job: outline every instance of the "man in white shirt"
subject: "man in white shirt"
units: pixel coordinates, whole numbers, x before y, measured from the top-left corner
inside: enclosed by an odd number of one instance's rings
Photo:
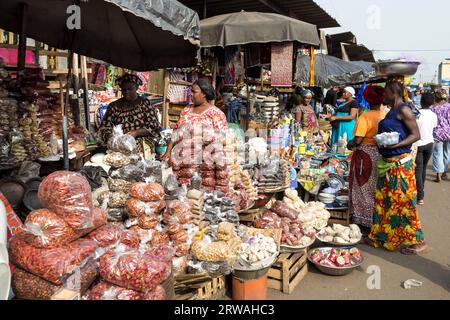
[[[420,116],[417,121],[420,132],[421,138],[418,142],[418,151],[416,159],[416,172],[415,172],[417,184],[417,195],[418,205],[423,205],[424,201],[424,188],[426,176],[426,171],[428,163],[432,155],[434,143],[433,131],[438,123],[437,115],[429,108],[434,105],[435,99],[434,94],[425,91],[421,98],[421,105]]]

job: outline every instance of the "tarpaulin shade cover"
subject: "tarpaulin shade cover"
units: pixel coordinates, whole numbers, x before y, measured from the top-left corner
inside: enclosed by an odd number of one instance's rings
[[[242,11],[234,13],[221,15],[205,19],[201,21],[201,43],[202,47],[224,47],[234,45],[240,45],[252,43],[291,42],[297,42],[309,45],[319,46],[320,42],[317,26],[295,19],[277,14],[256,12],[248,12]]]
[[[315,85],[327,88],[334,86],[340,86],[348,84],[363,82],[367,80],[375,74],[371,63],[346,61],[340,59],[329,55],[317,54],[315,57]],[[296,73],[295,78],[297,82],[304,82],[309,83],[310,77],[310,56],[298,56],[296,68]]]
[[[102,60],[117,66],[139,71],[147,71],[167,67],[185,67],[197,64],[198,50],[200,35],[199,17],[197,13],[174,0],[85,0],[81,1],[65,0],[0,0],[0,27],[12,32],[20,33],[21,21],[20,2],[28,4],[26,19],[26,33],[28,37],[60,49],[69,49],[79,54]],[[71,30],[67,29],[67,21],[76,11],[66,11],[74,2],[78,3],[80,10],[80,29]]]

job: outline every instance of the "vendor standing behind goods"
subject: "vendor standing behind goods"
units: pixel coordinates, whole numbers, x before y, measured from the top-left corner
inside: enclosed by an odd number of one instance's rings
[[[138,96],[137,91],[142,82],[138,76],[131,74],[127,74],[115,80],[121,90],[123,97],[113,102],[109,105],[99,130],[99,137],[105,146],[112,135],[113,126],[122,125],[123,132],[136,138],[139,153],[143,153],[143,144],[147,142],[154,145],[160,137],[160,124],[158,118],[156,109],[151,106],[149,100]]]
[[[309,90],[303,90],[301,93],[301,102],[299,106],[294,107],[293,112],[295,114],[295,118],[297,122],[301,123],[303,130],[308,131],[314,133],[319,133],[319,124],[315,113],[311,105],[311,101],[314,94]]]
[[[350,169],[349,186],[350,184],[350,214],[354,223],[370,230],[373,213],[375,192],[377,180],[376,167],[377,162],[380,156],[374,137],[377,135],[379,122],[384,118],[384,112],[380,108],[384,100],[384,88],[379,86],[368,86],[364,91],[363,95],[365,100],[370,104],[370,110],[359,117],[356,125],[354,134],[355,138],[348,143],[347,148],[353,151]]]
[[[339,143],[339,140],[343,138],[345,133],[347,137],[347,142],[354,138],[353,134],[355,126],[358,113],[358,103],[354,100],[355,96],[355,92],[354,88],[350,87],[345,87],[343,95],[344,103],[338,107],[334,116],[328,115],[324,117],[327,118],[331,121],[333,128],[332,140],[332,144]]]
[[[182,112],[179,120],[176,125],[176,128],[180,128],[184,124],[189,123],[196,126],[201,125],[205,127],[211,127],[216,131],[220,132],[226,130],[227,126],[227,122],[225,114],[219,109],[210,103],[215,99],[215,91],[212,85],[206,80],[198,80],[193,84],[192,89],[193,106],[186,107]],[[162,157],[163,160],[167,160],[170,158],[171,152],[174,146],[173,142],[171,141],[168,146],[167,152]]]
[[[375,197],[375,209],[371,231],[367,242],[376,247],[383,247],[388,250],[393,251],[400,249],[403,254],[420,254],[428,247],[425,243],[417,208],[417,194],[414,165],[411,155],[412,144],[420,139],[420,133],[417,123],[410,106],[403,101],[404,86],[396,80],[387,83],[385,90],[385,102],[390,105],[391,110],[379,124],[378,133],[398,132],[400,137],[398,144],[385,147],[379,149],[382,156],[377,165],[378,182]]]

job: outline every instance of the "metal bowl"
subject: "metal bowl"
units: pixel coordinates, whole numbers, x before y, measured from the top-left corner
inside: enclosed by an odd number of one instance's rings
[[[19,180],[12,178],[8,177],[0,180],[0,192],[2,192],[13,208],[18,207],[22,202],[25,193],[28,187],[24,183]]]
[[[30,211],[41,209],[43,208],[39,199],[38,194],[38,189],[29,189],[25,194],[23,199],[23,203],[26,208]]]
[[[351,273],[352,271],[361,266],[364,260],[362,256],[361,255],[361,259],[357,264],[350,267],[330,267],[321,265],[317,263],[313,260],[311,258],[311,254],[312,250],[311,249],[308,253],[308,259],[317,269],[326,274],[333,276],[343,276]],[[330,250],[334,248],[328,247],[323,247],[321,248],[315,248],[314,250],[318,249],[323,250]]]
[[[391,61],[385,61],[374,64],[375,71],[377,76],[383,77],[390,76],[411,76],[416,74],[418,67],[421,63],[416,61],[411,61],[393,60]]]

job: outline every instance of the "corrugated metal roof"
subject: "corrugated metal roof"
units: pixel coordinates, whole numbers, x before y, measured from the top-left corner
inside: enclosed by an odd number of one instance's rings
[[[266,12],[284,14],[303,21],[314,24],[319,28],[323,28],[340,27],[339,23],[328,13],[312,0],[207,0],[207,4],[206,17],[210,17],[222,14],[232,13],[243,10],[248,11]],[[204,15],[204,0],[178,0],[182,3],[194,10],[197,11],[201,19],[205,18]]]

